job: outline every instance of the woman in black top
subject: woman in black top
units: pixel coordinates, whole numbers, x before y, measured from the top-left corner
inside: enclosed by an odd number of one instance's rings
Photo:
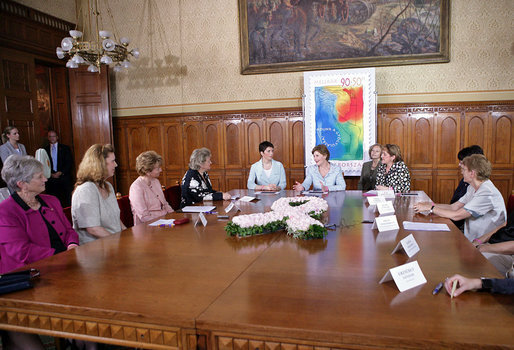
[[[218,192],[212,189],[212,186],[207,172],[212,164],[211,159],[211,153],[209,149],[205,148],[200,148],[193,151],[190,159],[189,168],[182,180],[181,185],[181,202],[180,207],[183,208],[183,207],[207,200],[230,200],[232,196],[228,193]]]

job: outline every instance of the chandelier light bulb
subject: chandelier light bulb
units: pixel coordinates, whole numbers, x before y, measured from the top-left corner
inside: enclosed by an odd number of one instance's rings
[[[78,38],[82,37],[83,33],[81,31],[75,30],[70,30],[69,33],[74,39],[78,39]]]
[[[66,63],[66,67],[69,68],[73,68],[71,69],[78,68],[78,64],[71,59]]]
[[[130,39],[127,37],[122,37],[120,40],[121,44],[125,45],[123,46],[128,46],[129,42],[130,44]]]
[[[102,43],[102,47],[107,51],[112,51],[114,50],[116,45],[114,41],[111,39],[104,39]]]
[[[89,65],[87,70],[92,73],[95,73],[99,71],[97,67],[96,66],[91,64],[92,65]]]
[[[61,46],[62,50],[67,52],[71,50],[73,47],[73,39],[70,37],[65,37],[61,42]]]
[[[113,68],[114,72],[119,72],[123,70],[123,67],[120,65],[118,64]]]
[[[75,54],[72,59],[72,61],[78,64],[82,64],[86,62],[84,60],[79,54]]]
[[[100,33],[99,34],[102,39],[106,39],[111,37],[112,35],[112,33],[110,31],[102,30],[98,32]]]
[[[61,47],[57,47],[56,50],[56,54],[59,59],[63,59],[65,56],[64,52]]]
[[[111,57],[107,55],[103,55],[100,60],[101,63],[106,64],[112,64],[113,62],[113,61]]]
[[[130,52],[132,56],[136,59],[138,59],[140,55],[139,49],[137,48],[135,48],[130,51]]]
[[[120,64],[124,67],[122,68],[127,68],[127,69],[131,67],[131,63],[127,60],[125,60]]]

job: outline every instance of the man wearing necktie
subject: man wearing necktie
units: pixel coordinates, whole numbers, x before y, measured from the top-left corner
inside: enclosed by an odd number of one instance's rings
[[[51,167],[51,176],[46,184],[46,193],[48,194],[55,195],[60,201],[63,208],[71,205],[71,195],[73,182],[72,175],[73,159],[70,147],[62,144],[58,142],[58,136],[56,132],[52,130],[48,130],[48,138],[49,144],[44,148],[50,157]]]

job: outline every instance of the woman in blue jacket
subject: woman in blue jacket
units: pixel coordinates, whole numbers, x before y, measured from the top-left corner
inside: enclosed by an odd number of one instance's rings
[[[273,160],[274,147],[272,143],[268,141],[264,141],[259,144],[259,151],[261,155],[261,159],[257,163],[252,164],[247,184],[248,189],[274,191],[279,191],[286,188],[286,177],[284,168],[281,162]]]

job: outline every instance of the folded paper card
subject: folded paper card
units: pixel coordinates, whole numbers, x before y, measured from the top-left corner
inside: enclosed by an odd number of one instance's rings
[[[386,197],[378,196],[370,196],[372,197],[367,197],[367,200],[370,206],[373,205],[377,205],[379,203],[383,203],[387,202],[385,198]]]
[[[397,230],[400,228],[399,227],[396,216],[394,215],[391,215],[387,216],[382,216],[376,217],[373,224],[372,229],[378,229],[380,233],[381,232],[384,231]]]
[[[417,261],[415,261],[393,268],[389,269],[384,276],[379,282],[380,284],[391,280],[392,279],[394,280],[400,292],[410,289],[422,284],[426,283],[427,281],[421,270]]]
[[[391,254],[391,255],[399,251],[403,250],[408,256],[410,258],[420,251],[420,248],[412,234],[409,234],[408,236],[401,240],[393,250]]]
[[[391,201],[387,201],[383,203],[377,203],[377,209],[380,215],[387,215],[394,214],[395,212],[395,210]]]

